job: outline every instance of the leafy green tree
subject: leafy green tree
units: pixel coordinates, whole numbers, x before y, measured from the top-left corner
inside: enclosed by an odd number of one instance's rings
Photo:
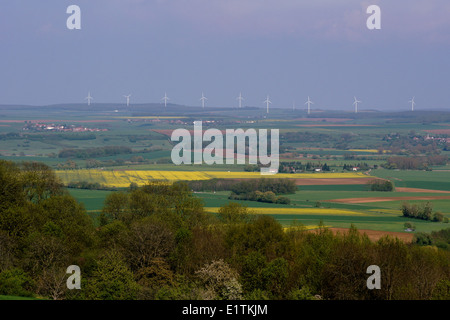
[[[116,250],[109,250],[99,260],[96,268],[93,272],[92,277],[88,279],[84,290],[85,298],[92,300],[132,300],[137,298],[139,288],[136,282],[135,282],[133,273],[129,269],[120,253]]]
[[[141,269],[150,266],[151,262],[156,258],[164,258],[169,256],[175,246],[175,236],[174,234],[165,223],[149,217],[135,222],[130,226],[129,231],[125,234],[121,242],[124,249],[124,257],[133,270]]]
[[[20,177],[20,170],[16,165],[11,162],[0,160],[0,213],[8,208],[20,206],[25,200],[25,195]]]
[[[102,209],[103,223],[104,224],[114,220],[124,220],[124,216],[126,215],[128,207],[129,198],[127,193],[123,192],[113,192],[108,195],[104,201],[104,205]]]
[[[246,294],[250,294],[256,290],[264,290],[265,288],[263,278],[263,271],[266,266],[266,257],[261,253],[257,251],[253,251],[244,257],[240,279],[243,289]]]
[[[34,162],[24,162],[21,166],[21,173],[20,178],[22,185],[22,187],[28,200],[34,203],[38,203],[43,200],[56,195],[62,195],[68,193],[64,189],[62,184],[50,167],[42,163]]]
[[[229,224],[248,222],[250,218],[250,213],[247,207],[235,202],[231,202],[219,208],[218,212],[218,216],[220,220],[224,223]]]
[[[33,281],[29,275],[21,269],[17,268],[14,268],[0,272],[0,295],[23,296],[27,297],[32,296],[31,290],[33,286]]]
[[[41,201],[42,212],[43,211],[42,217],[46,217],[40,230],[40,231],[49,232],[63,240],[64,243],[68,250],[73,254],[78,254],[84,249],[91,246],[94,240],[94,227],[92,219],[87,215],[84,206],[76,201],[71,195],[57,195]]]
[[[156,294],[159,290],[161,288],[165,286],[172,287],[176,285],[176,281],[174,272],[171,269],[169,264],[162,258],[153,258],[147,266],[140,269],[135,273],[137,282],[140,287],[138,298],[141,299],[154,299]]]
[[[289,288],[286,286],[288,278],[288,262],[283,258],[276,258],[267,264],[267,266],[263,269],[262,273],[262,277],[266,290],[271,293],[272,297],[276,299],[282,299],[286,293]]]
[[[432,300],[450,300],[450,280],[445,279],[441,279],[434,288],[433,291],[432,296]]]

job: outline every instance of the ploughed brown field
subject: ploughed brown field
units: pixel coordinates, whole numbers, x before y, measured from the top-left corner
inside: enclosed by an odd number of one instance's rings
[[[415,192],[420,193],[424,192],[435,193],[450,193],[450,191],[442,190],[421,189],[417,188],[416,188],[397,187],[395,189],[396,192],[411,192],[411,193]]]
[[[335,199],[327,200],[323,200],[326,202],[345,203],[352,204],[365,203],[382,202],[386,201],[417,200],[435,200],[450,199],[450,196],[420,196],[416,197],[377,197],[357,198]]]
[[[412,233],[400,232],[380,231],[364,229],[362,229],[357,231],[361,233],[362,234],[366,234],[371,241],[377,241],[381,238],[385,236],[395,237],[402,241],[406,243],[408,243],[412,242],[413,238],[413,234]],[[334,233],[332,234],[345,234],[350,230],[347,228],[338,228],[333,227],[328,229]],[[317,230],[310,230],[313,232],[317,232]]]

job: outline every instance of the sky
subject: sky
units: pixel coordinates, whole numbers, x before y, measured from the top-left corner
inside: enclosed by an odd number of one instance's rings
[[[0,4],[0,104],[18,104],[43,105],[65,103],[84,103],[89,91],[96,103],[125,103],[124,95],[131,94],[130,104],[160,102],[166,91],[171,103],[199,106],[202,91],[208,99],[206,107],[237,107],[239,92],[244,97],[243,106],[265,107],[263,101],[269,96],[273,107],[290,108],[304,108],[308,95],[314,103],[313,108],[351,110],[354,97],[361,101],[358,109],[405,110],[412,108],[409,102],[414,95],[417,110],[450,108],[449,82],[450,66],[450,1],[442,0],[226,0],[2,0]],[[70,5],[78,5],[81,11],[81,30],[68,30],[66,22],[71,15],[65,12]],[[365,12],[370,5],[378,5],[381,11],[381,30],[368,30],[366,22],[371,15]]]

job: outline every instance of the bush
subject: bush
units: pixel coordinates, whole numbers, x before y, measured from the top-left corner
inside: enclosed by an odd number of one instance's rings
[[[369,181],[371,191],[378,191],[389,192],[394,191],[394,185],[391,181],[387,180],[381,180],[377,179],[370,182]]]
[[[442,222],[444,219],[444,215],[440,212],[435,212],[433,215],[432,221],[437,222]]]
[[[16,268],[7,270],[0,273],[0,295],[22,296],[29,297],[33,295],[28,291],[31,287],[32,280],[23,270]]]
[[[416,234],[415,233],[413,242],[419,245],[431,245],[433,244],[433,240],[430,234],[420,232]]]
[[[429,221],[439,221],[434,219],[442,219],[443,221],[443,217],[442,213],[437,212],[433,214],[432,209],[432,205],[429,201],[424,204],[419,205],[413,204],[415,205],[410,205],[406,202],[402,204],[401,210],[404,217],[406,217],[424,220]]]

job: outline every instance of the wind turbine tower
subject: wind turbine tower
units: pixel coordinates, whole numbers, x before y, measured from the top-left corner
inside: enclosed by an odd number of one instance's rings
[[[355,96],[354,98],[354,103],[353,103],[355,106],[355,113],[359,112],[358,111],[358,103],[362,102],[360,100],[359,102]]]
[[[204,95],[202,91],[202,97],[200,99],[202,102],[202,107],[204,110],[205,104],[205,102],[207,99]]]
[[[239,100],[239,108],[242,108],[242,101],[245,99],[242,97],[242,93],[240,93],[238,98],[236,99]]]
[[[415,101],[414,102],[415,97],[413,97],[412,100],[408,101],[411,103],[411,111],[414,111]]]
[[[92,99],[93,101],[93,97],[89,94],[91,93],[89,92],[87,97],[86,96],[85,101],[87,98],[88,101],[88,106],[90,106],[91,102]]]
[[[167,93],[165,93],[165,95],[161,100],[165,101],[164,102],[165,108],[167,107],[167,101],[170,100],[167,95]]]
[[[124,96],[126,99],[127,103],[127,107],[129,107],[131,94],[127,95],[124,95]]]
[[[308,98],[308,99],[306,103],[304,103],[308,105],[307,113],[310,114],[310,105],[313,104],[314,104],[310,99],[309,95]]]
[[[267,113],[268,115],[269,111],[269,104],[273,103],[269,100],[269,96],[267,96],[266,100],[262,102],[266,103]]]

